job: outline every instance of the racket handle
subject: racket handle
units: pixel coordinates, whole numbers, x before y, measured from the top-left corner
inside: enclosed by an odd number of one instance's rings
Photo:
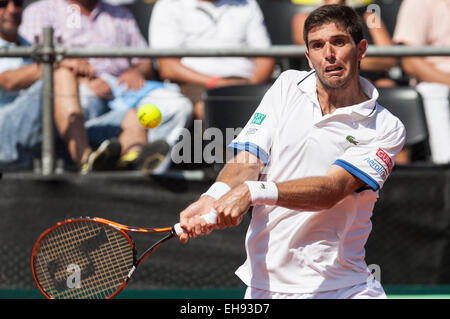
[[[201,216],[207,223],[208,224],[216,224],[217,222],[217,212],[213,209],[211,209],[209,213]],[[173,226],[173,230],[174,230],[177,236],[179,236],[184,232],[180,225],[180,223],[178,223]]]

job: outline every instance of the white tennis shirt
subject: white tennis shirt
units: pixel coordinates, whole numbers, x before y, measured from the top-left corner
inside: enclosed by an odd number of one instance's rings
[[[391,171],[396,156],[404,145],[406,132],[401,121],[377,103],[378,92],[368,81],[360,76],[360,83],[364,92],[370,99],[360,104],[339,108],[331,114],[323,115],[316,95],[316,76],[314,71],[309,72],[289,70],[282,73],[265,95],[251,119],[230,146],[240,150],[247,150],[258,156],[266,164],[260,180],[282,182],[304,177],[325,175],[331,165],[339,165],[365,182],[367,186],[348,196],[330,209],[317,212],[307,211],[298,211],[276,206],[255,206],[246,237],[247,261],[235,272],[247,286],[276,292],[297,293],[307,293],[331,290],[352,286],[366,281],[369,273],[365,260],[365,245],[372,227],[370,217],[380,189]]]
[[[269,47],[271,43],[264,21],[262,12],[256,0],[219,0],[214,2],[193,0],[158,0],[153,7],[149,28],[149,44],[151,48],[215,48]],[[251,58],[243,57],[185,57],[180,60],[185,66],[204,74],[222,77],[242,77],[247,78],[252,76],[256,65]]]

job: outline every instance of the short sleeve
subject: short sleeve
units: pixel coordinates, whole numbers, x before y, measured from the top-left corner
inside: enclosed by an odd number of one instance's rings
[[[149,37],[148,41],[151,48],[170,48],[179,47],[183,42],[183,33],[178,22],[178,9],[172,7],[173,5],[177,5],[177,3],[173,4],[168,1],[160,0],[154,4],[149,25]]]
[[[366,183],[372,190],[376,191],[381,188],[391,172],[397,155],[402,149],[405,143],[406,133],[404,126],[401,124],[385,136],[376,140],[368,145],[356,145],[351,147],[338,159],[333,163],[342,167]]]
[[[30,43],[34,43],[36,36],[40,37],[40,40],[42,40],[42,29],[53,25],[55,21],[55,14],[50,6],[50,3],[47,1],[40,1],[32,3],[23,11],[22,18],[22,22],[19,28],[19,34]]]
[[[247,27],[247,42],[248,46],[253,47],[267,47],[271,45],[271,40],[265,23],[263,14],[256,0],[253,4],[252,10]]]
[[[281,99],[281,78],[280,76],[271,87],[267,91],[253,114],[245,126],[240,133],[228,146],[238,151],[244,150],[248,151],[256,156],[266,165],[267,165],[275,131],[279,122],[280,106],[282,104]]]

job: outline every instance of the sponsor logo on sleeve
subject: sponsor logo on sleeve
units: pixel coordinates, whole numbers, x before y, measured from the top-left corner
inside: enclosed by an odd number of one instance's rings
[[[379,148],[376,154],[377,157],[382,160],[385,165],[386,163],[387,168],[387,172],[390,173],[393,167],[393,162],[389,155],[383,150],[384,149]]]
[[[254,124],[261,125],[264,120],[266,116],[265,114],[259,113],[255,113],[253,119],[251,123]]]
[[[246,133],[246,135],[250,135],[254,134],[259,130],[256,128],[252,127],[248,129]]]
[[[374,170],[383,178],[385,178],[387,174],[387,170],[384,168],[382,164],[375,159],[370,159],[372,158],[368,157],[364,159],[365,163],[366,161],[370,167]]]

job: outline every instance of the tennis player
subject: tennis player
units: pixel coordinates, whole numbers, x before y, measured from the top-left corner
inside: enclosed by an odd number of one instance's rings
[[[365,244],[371,231],[371,215],[380,190],[391,171],[395,158],[404,145],[406,135],[404,125],[388,111],[377,103],[378,91],[367,80],[359,76],[359,63],[365,56],[368,45],[362,34],[361,22],[354,10],[346,6],[328,5],[314,10],[305,21],[304,36],[307,47],[306,55],[312,70],[308,72],[289,70],[283,73],[266,93],[251,119],[231,145],[236,151],[234,158],[226,164],[209,190],[180,213],[180,223],[186,233],[181,236],[181,242],[209,233],[214,229],[235,226],[240,223],[244,214],[253,206],[252,217],[246,237],[247,260],[235,273],[248,287],[245,298],[387,298],[383,289],[370,273],[365,261]],[[218,214],[218,223],[215,227],[208,226],[200,216],[207,213],[214,208]]]

